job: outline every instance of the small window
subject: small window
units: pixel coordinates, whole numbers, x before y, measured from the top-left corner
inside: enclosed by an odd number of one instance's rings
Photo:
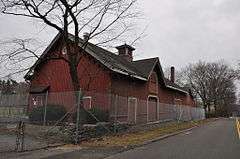
[[[43,106],[43,98],[40,96],[36,96],[38,97],[34,97],[33,100],[33,105],[36,106]]]
[[[87,97],[83,97],[83,105],[86,110],[88,110],[92,108],[92,97],[90,96],[85,96]]]
[[[182,100],[177,98],[175,98],[174,101],[175,105],[182,105]]]
[[[62,50],[62,54],[65,55],[67,54],[67,50],[66,47],[63,47]]]

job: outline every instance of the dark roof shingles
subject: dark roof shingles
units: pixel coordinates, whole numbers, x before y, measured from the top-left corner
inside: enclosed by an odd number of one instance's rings
[[[138,69],[139,69],[139,70],[142,74],[144,77],[148,78],[148,77],[150,74],[154,66],[158,59],[159,58],[149,58],[151,59],[146,59],[134,61],[133,60],[132,65]]]

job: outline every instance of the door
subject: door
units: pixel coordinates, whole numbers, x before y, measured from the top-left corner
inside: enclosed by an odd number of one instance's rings
[[[157,112],[158,108],[157,110],[158,101],[156,97],[149,97],[148,100],[148,122],[152,122],[157,121],[157,114],[158,110]]]
[[[129,98],[128,101],[128,123],[136,124],[134,123],[136,123],[136,119],[137,105],[137,99],[135,98]]]

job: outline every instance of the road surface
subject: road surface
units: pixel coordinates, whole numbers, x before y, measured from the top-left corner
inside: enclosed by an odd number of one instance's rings
[[[234,119],[221,119],[214,122],[210,123],[203,126],[195,129],[190,132],[188,132],[156,142],[148,145],[131,150],[106,158],[109,159],[240,159],[240,141],[236,127],[236,123]]]

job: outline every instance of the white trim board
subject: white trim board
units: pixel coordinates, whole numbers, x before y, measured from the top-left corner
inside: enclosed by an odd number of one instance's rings
[[[137,98],[133,97],[128,97],[128,116],[127,121],[129,121],[129,101],[131,100],[135,100],[135,114],[133,115],[135,115],[134,119],[134,123],[136,123],[137,119]]]
[[[147,123],[149,123],[149,114],[148,109],[149,105],[148,101],[149,103],[149,98],[156,98],[157,100],[157,120],[159,120],[159,97],[156,95],[148,95],[147,100]]]

